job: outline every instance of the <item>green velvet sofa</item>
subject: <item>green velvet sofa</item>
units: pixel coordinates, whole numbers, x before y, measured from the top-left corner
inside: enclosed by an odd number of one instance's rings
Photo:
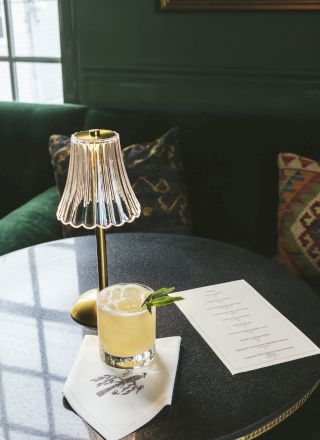
[[[319,117],[290,116],[278,117],[251,114],[225,115],[214,110],[210,113],[133,111],[106,109],[92,109],[79,105],[52,105],[9,103],[0,103],[0,144],[1,148],[0,177],[1,202],[0,209],[0,254],[45,241],[61,238],[61,228],[55,219],[58,196],[48,152],[48,139],[51,134],[70,134],[78,130],[100,127],[112,128],[120,133],[122,146],[141,141],[152,140],[174,126],[181,127],[180,143],[192,213],[194,234],[219,240],[247,248],[270,257],[276,253],[278,188],[277,156],[279,151],[289,151],[320,160],[320,142]]]

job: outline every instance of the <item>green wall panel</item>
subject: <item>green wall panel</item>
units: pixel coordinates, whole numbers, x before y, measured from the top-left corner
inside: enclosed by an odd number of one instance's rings
[[[210,110],[223,113],[253,112],[272,113],[297,113],[320,114],[320,57],[317,52],[320,42],[320,11],[296,12],[172,12],[159,10],[159,0],[60,0],[65,91],[66,100],[97,106],[122,108]]]

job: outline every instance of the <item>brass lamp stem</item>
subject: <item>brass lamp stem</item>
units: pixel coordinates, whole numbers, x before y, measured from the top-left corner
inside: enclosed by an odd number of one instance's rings
[[[99,284],[99,292],[103,289],[108,286],[107,263],[107,259],[106,244],[105,237],[106,233],[104,229],[97,227],[96,226],[95,233],[96,231],[97,251],[98,266]]]
[[[89,290],[83,293],[73,305],[70,310],[70,314],[73,319],[82,325],[89,327],[97,327],[97,320],[96,303],[97,293],[108,286],[107,267],[107,259],[105,235],[105,229],[97,227],[95,230],[96,234],[97,254],[98,264],[99,284],[99,288]]]

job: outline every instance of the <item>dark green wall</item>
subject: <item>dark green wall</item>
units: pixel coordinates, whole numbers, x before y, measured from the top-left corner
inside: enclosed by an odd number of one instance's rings
[[[159,109],[175,109],[208,110],[220,113],[307,113],[311,115],[320,114],[320,12],[159,12],[159,0],[60,0],[64,72],[65,100],[104,107]]]

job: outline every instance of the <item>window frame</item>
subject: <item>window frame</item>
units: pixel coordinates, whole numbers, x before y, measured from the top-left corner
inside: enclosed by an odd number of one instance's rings
[[[14,47],[13,24],[10,0],[3,0],[4,8],[5,29],[5,33],[7,37],[7,43],[8,55],[5,56],[3,55],[0,56],[0,62],[9,62],[9,67],[11,86],[12,101],[19,101],[18,83],[17,79],[16,62],[41,63],[54,63],[62,64],[62,57],[51,57],[29,56],[17,56],[16,57]]]

